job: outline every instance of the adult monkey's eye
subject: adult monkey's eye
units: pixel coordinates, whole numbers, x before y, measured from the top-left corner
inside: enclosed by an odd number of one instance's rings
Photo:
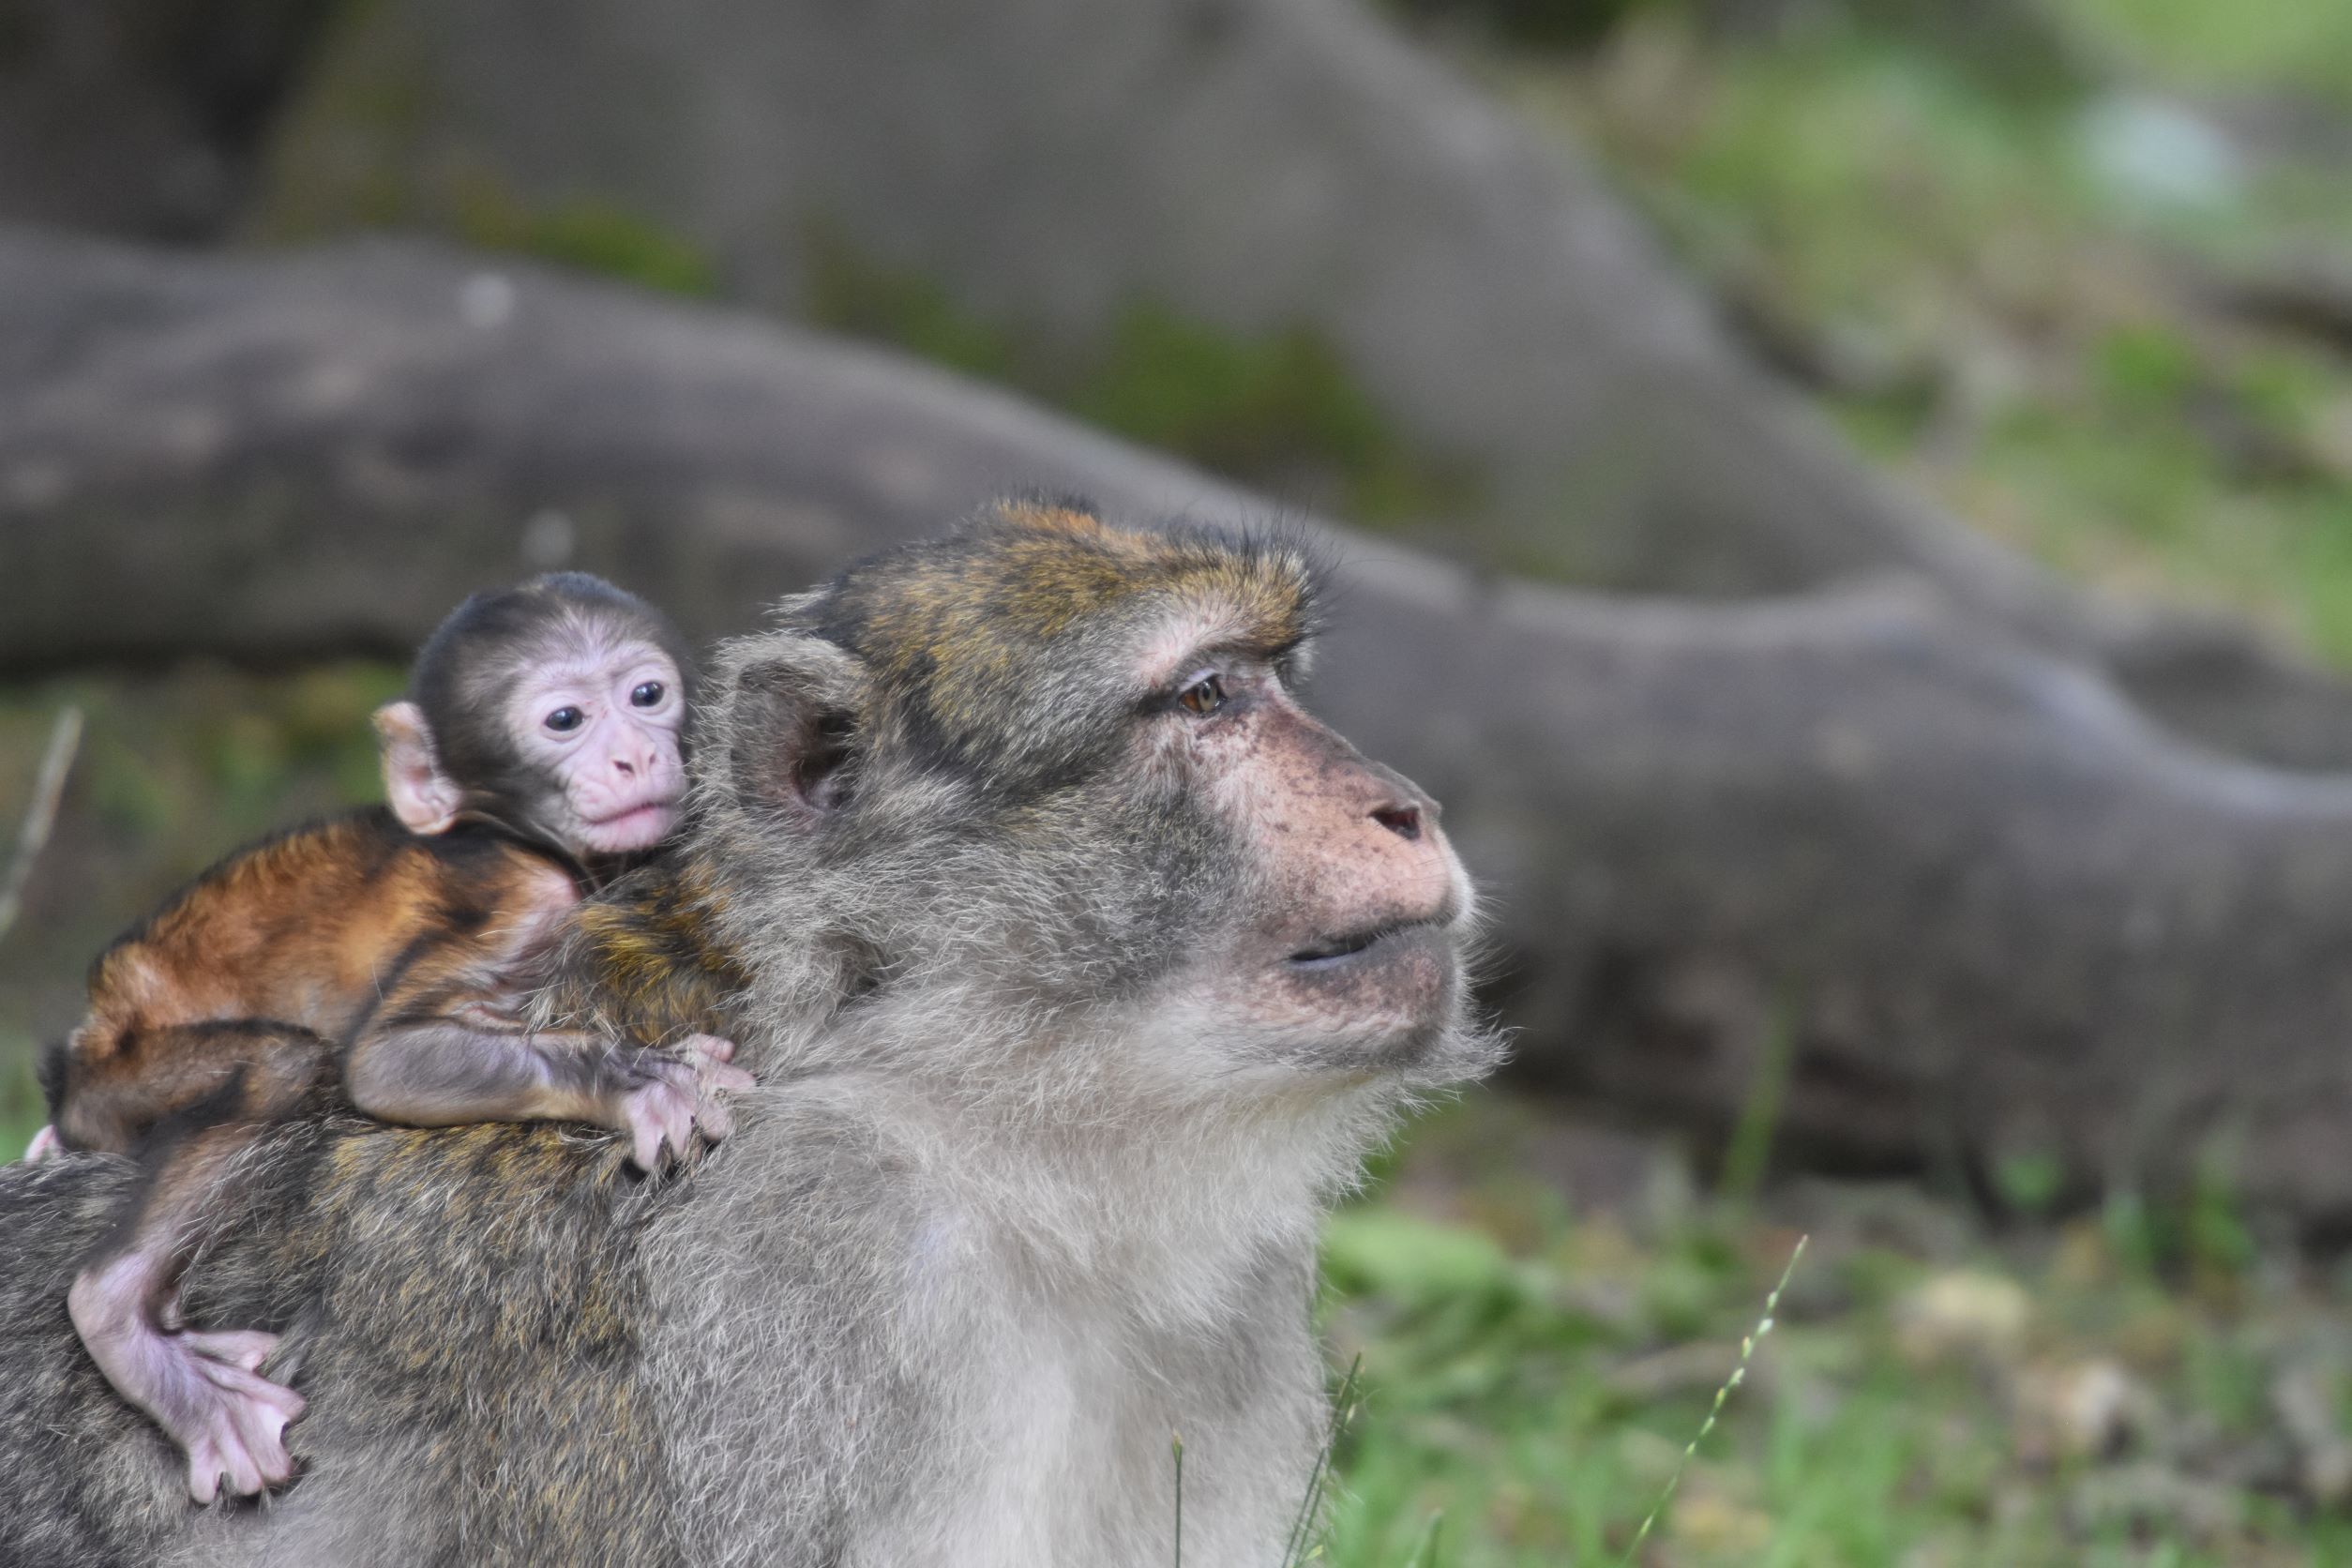
[[[567,705],[550,712],[544,720],[545,727],[553,732],[564,733],[576,730],[585,717],[578,707]]]
[[[635,706],[648,708],[657,705],[663,699],[666,689],[662,683],[655,680],[641,684],[633,689],[630,700]]]
[[[1220,676],[1211,673],[1202,676],[1178,693],[1178,701],[1184,709],[1197,716],[1206,716],[1214,713],[1226,703],[1227,694]]]

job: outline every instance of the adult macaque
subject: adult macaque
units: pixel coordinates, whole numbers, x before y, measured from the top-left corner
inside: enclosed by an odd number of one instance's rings
[[[177,1276],[255,1139],[328,1089],[339,1056],[349,1100],[370,1116],[416,1125],[545,1119],[591,1123],[626,1132],[641,1166],[729,1128],[713,1089],[746,1083],[725,1041],[690,1033],[677,1058],[585,1033],[527,1030],[517,1010],[581,889],[657,845],[675,822],[685,784],[681,741],[690,663],[676,632],[653,608],[595,578],[566,573],[469,599],[427,642],[414,668],[411,698],[378,712],[389,803],[232,855],[114,943],[93,967],[90,1013],[46,1063],[54,1128],[35,1144],[136,1154],[144,1179],[68,1293],[74,1327],[109,1380],[187,1451],[189,1495],[253,1494],[292,1475],[281,1430],[302,1409],[301,1397],[258,1371],[279,1336],[247,1330],[200,1332],[175,1324]]]
[[[611,1149],[526,1126],[428,1133],[347,1124],[288,1129],[245,1193],[255,1214],[188,1274],[188,1313],[279,1327],[311,1410],[294,1436],[311,1467],[284,1498],[252,1515],[169,1508],[117,1410],[59,1376],[56,1347],[6,1334],[39,1297],[0,1280],[0,1383],[26,1393],[0,1414],[0,1461],[22,1475],[0,1522],[0,1556],[29,1562],[876,1564],[1002,1568],[1162,1561],[1171,1547],[1170,1434],[1182,1433],[1185,1560],[1272,1568],[1301,1504],[1326,1420],[1321,1357],[1309,1322],[1319,1209],[1414,1093],[1482,1072],[1495,1048],[1466,1021],[1460,961],[1470,896],[1427,798],[1305,715],[1290,689],[1313,629],[1313,582],[1295,550],[1214,532],[1132,533],[1073,508],[1008,505],[949,539],[886,554],[782,607],[776,626],[727,647],[697,719],[696,805],[677,850],[581,904],[536,1016],[564,1027],[631,1036],[715,1003],[770,1090],[744,1099],[736,1136],[680,1183],[622,1184]],[[103,1168],[0,1172],[0,1246],[26,1248],[21,1276],[49,1279]]]

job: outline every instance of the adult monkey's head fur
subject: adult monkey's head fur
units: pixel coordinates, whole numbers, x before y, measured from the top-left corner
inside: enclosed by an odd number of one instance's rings
[[[1460,957],[1471,898],[1430,799],[1304,713],[1293,692],[1317,631],[1317,574],[1294,543],[1206,530],[1127,531],[1069,505],[1001,505],[954,536],[885,554],[781,607],[776,632],[738,641],[721,656],[700,807],[710,838],[755,857],[727,880],[766,892],[732,900],[724,922],[746,952],[786,957],[761,967],[853,998],[850,1013],[944,1008],[988,1027],[943,1032],[942,1070],[1005,1074],[1006,1092],[1036,1104],[1035,1058],[1048,1040],[1078,1045],[1049,1064],[1055,1076],[1138,1108],[1293,1092],[1300,1073],[1402,1081],[1450,1081],[1485,1061],[1488,1043],[1465,1029]],[[854,1049],[867,1030],[835,1028],[815,1050]]]

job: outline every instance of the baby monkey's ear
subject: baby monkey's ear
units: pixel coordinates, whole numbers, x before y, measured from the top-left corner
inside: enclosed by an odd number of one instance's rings
[[[445,832],[456,822],[464,799],[462,791],[440,767],[429,724],[415,703],[404,701],[384,704],[372,716],[379,739],[384,785],[389,803],[398,819],[414,833],[430,836]]]

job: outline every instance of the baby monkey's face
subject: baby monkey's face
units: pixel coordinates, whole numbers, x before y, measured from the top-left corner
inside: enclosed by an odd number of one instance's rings
[[[596,646],[537,667],[518,683],[505,716],[521,752],[560,792],[558,835],[588,856],[625,854],[652,848],[670,834],[676,822],[686,784],[681,741],[685,706],[681,675],[669,655],[650,643],[630,639],[609,646]]]

